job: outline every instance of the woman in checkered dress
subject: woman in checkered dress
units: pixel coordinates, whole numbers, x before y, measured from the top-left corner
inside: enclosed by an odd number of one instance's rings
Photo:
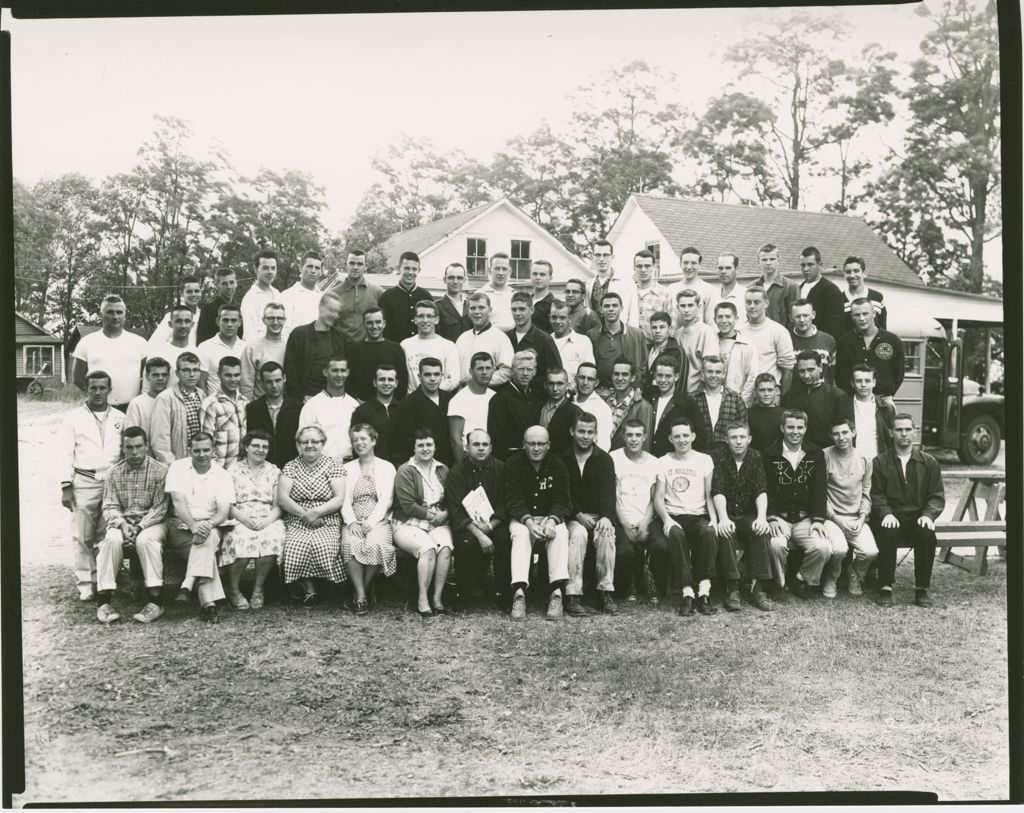
[[[353,610],[358,615],[365,615],[369,609],[368,591],[373,578],[382,569],[386,577],[393,575],[396,569],[396,557],[390,520],[395,471],[392,464],[375,456],[375,447],[378,437],[377,431],[370,424],[360,423],[350,428],[350,437],[356,458],[345,465],[346,486],[342,514],[343,525],[341,534],[342,556],[351,578],[354,590]]]
[[[444,484],[448,474],[448,466],[434,459],[435,439],[430,428],[419,428],[414,431],[414,457],[398,469],[395,480],[394,531],[395,546],[417,559],[418,611],[423,617],[449,613],[442,600],[442,594],[451,564],[453,541],[449,526]],[[433,603],[427,596],[433,581]]]
[[[299,457],[284,465],[279,482],[279,504],[285,512],[286,533],[283,554],[283,574],[286,584],[302,580],[304,591],[303,603],[308,606],[315,603],[317,594],[315,578],[343,584],[347,577],[340,550],[340,509],[345,497],[345,475],[341,464],[333,458],[323,455],[326,434],[320,426],[312,425],[300,428],[295,437]]]

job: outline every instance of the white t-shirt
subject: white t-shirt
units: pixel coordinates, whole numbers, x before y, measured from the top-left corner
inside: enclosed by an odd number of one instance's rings
[[[674,397],[673,393],[668,394],[670,395],[664,396],[659,394],[655,400],[654,406],[655,408],[655,413],[653,427],[655,429],[657,428],[665,411],[671,404]]]
[[[712,394],[706,391],[704,393],[708,408],[712,426],[712,430],[717,426],[722,399],[722,389],[716,394]]]
[[[470,366],[473,355],[478,352],[486,352],[491,355],[495,371],[489,386],[495,388],[508,381],[510,367],[514,353],[513,346],[507,336],[491,324],[487,330],[478,333],[473,329],[464,331],[455,342],[460,362],[460,381],[466,381],[470,376]]]
[[[563,367],[568,373],[570,386],[574,386],[574,378],[580,365],[585,362],[595,363],[593,345],[589,337],[578,333],[574,330],[570,330],[565,336],[559,338],[552,335],[553,340],[559,352]]]
[[[491,314],[490,321],[492,325],[502,331],[514,328],[514,322],[511,315],[511,298],[515,290],[507,285],[499,292],[489,283],[481,287],[478,291],[487,295],[491,306]]]
[[[165,492],[169,494],[176,492],[184,494],[189,511],[195,520],[200,521],[210,518],[216,513],[218,502],[235,502],[235,492],[232,476],[216,462],[211,462],[210,469],[204,474],[197,473],[190,458],[175,460],[169,467],[165,481]]]
[[[448,415],[464,418],[464,427],[461,440],[462,445],[465,446],[466,435],[473,430],[480,429],[486,431],[488,416],[489,402],[496,392],[488,387],[483,394],[475,394],[466,386],[458,392],[450,401],[448,407]]]
[[[878,454],[876,415],[876,405],[873,398],[867,401],[861,401],[855,398],[853,402],[854,406],[854,413],[856,437],[856,448],[868,461],[872,461]]]
[[[243,332],[247,341],[252,342],[266,334],[266,326],[263,322],[264,309],[267,304],[280,302],[281,296],[280,292],[271,285],[265,292],[255,282],[243,297],[240,303],[240,309],[243,326]]]
[[[169,362],[170,366],[170,373],[168,381],[168,387],[172,386],[177,382],[176,368],[176,364],[178,356],[185,352],[197,353],[197,348],[193,346],[178,347],[168,342],[156,343],[151,342],[147,347],[146,358],[162,358]],[[204,364],[203,360],[200,356],[200,369],[205,372],[207,369]]]
[[[911,457],[910,452],[905,456],[897,454],[898,459],[900,463],[904,478],[906,480],[907,466]]]
[[[81,338],[72,355],[87,364],[87,371],[101,370],[110,375],[112,386],[109,402],[115,405],[126,404],[141,392],[141,375],[142,363],[147,354],[147,342],[142,337],[124,330],[116,339],[108,337],[100,330]]]
[[[360,403],[350,395],[332,396],[325,391],[321,391],[306,402],[301,410],[299,422],[300,427],[316,424],[322,428],[327,436],[323,454],[340,460],[352,456],[352,447],[349,432],[352,414]]]
[[[595,444],[604,451],[608,451],[610,446],[614,420],[613,412],[606,402],[594,391],[588,398],[582,401],[577,397],[576,403],[579,408],[594,415],[597,419],[597,435],[595,439]]]
[[[616,495],[617,509],[627,521],[637,523],[642,519],[652,501],[652,488],[658,476],[658,459],[649,453],[643,451],[639,460],[633,462],[627,457],[625,449],[617,449],[610,453],[614,466],[616,478]]]
[[[311,323],[317,319],[319,314],[319,304],[324,292],[317,289],[306,289],[300,282],[296,283],[281,293],[279,300],[285,307],[286,319],[282,335],[286,336],[293,329],[298,326]]]
[[[199,344],[195,351],[200,360],[201,369],[207,374],[207,391],[211,393],[220,390],[218,366],[221,359],[227,356],[234,356],[240,360],[247,345],[245,341],[236,337],[233,345],[229,347],[223,342],[219,333]]]
[[[713,470],[713,463],[710,455],[691,450],[685,460],[677,460],[671,453],[658,460],[657,478],[665,485],[665,505],[669,514],[702,516],[708,514],[706,500],[705,479]]]
[[[400,345],[405,355],[409,381],[409,393],[420,385],[419,363],[422,358],[433,357],[442,363],[442,377],[439,389],[452,392],[458,385],[460,380],[460,365],[459,354],[454,343],[437,334],[428,339],[423,339],[418,334],[401,341]]]
[[[742,329],[742,336],[753,348],[757,357],[757,373],[770,372],[780,383],[782,370],[792,370],[795,366],[795,355],[791,336],[786,328],[774,321],[766,318],[758,326],[747,322]]]
[[[800,287],[800,298],[806,298],[812,289],[820,282],[822,278],[820,277],[813,282],[803,282]]]

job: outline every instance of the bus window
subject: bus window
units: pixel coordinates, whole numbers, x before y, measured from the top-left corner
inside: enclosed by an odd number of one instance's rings
[[[905,375],[912,377],[920,377],[922,373],[921,366],[921,353],[920,351],[922,342],[910,342],[904,341],[903,345],[905,364]]]
[[[933,370],[942,371],[945,365],[945,360],[944,356],[945,348],[945,342],[939,341],[930,341],[926,343],[925,364],[926,369],[930,371]]]

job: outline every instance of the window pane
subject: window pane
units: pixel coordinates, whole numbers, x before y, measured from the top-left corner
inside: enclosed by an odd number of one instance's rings
[[[904,342],[903,347],[905,359],[905,374],[916,375],[921,375],[920,362],[920,343],[916,342]]]

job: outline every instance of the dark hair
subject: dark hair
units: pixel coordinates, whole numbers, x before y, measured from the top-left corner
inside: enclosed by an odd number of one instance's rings
[[[379,434],[375,427],[368,423],[358,423],[350,427],[349,432],[350,436],[358,432],[366,433],[375,443],[379,440]]]
[[[734,303],[730,301],[723,301],[716,304],[714,308],[714,312],[716,315],[718,311],[723,308],[732,312],[734,316],[738,313],[737,309]]]
[[[465,267],[462,263],[458,262],[452,262],[447,265],[444,270],[444,276],[447,277],[447,271],[451,268],[455,267],[461,269],[465,272],[466,271]]]
[[[406,251],[402,252],[399,258],[399,265],[400,265],[407,260],[416,262],[419,266],[420,262],[419,254],[411,251]]]
[[[637,257],[641,258],[654,260],[654,256],[652,252],[646,249],[644,249],[634,253],[634,262]]]
[[[848,416],[843,416],[833,419],[830,423],[830,430],[841,424],[846,424],[851,431],[855,431],[856,429],[854,419]]]
[[[431,439],[436,443],[436,438],[433,429],[429,427],[419,427],[414,430],[413,435],[413,440]]]
[[[611,242],[604,238],[596,240],[593,244],[593,248],[600,246],[607,246],[611,249],[614,254],[614,247]]]
[[[814,257],[815,261],[819,263],[821,262],[821,253],[816,247],[812,246],[807,246],[801,253],[801,257]]]
[[[822,366],[821,358],[816,351],[808,349],[799,352],[796,357],[796,362],[811,360],[815,362],[817,366]]]
[[[241,438],[240,445],[241,448],[247,450],[252,440],[257,439],[264,440],[273,447],[273,436],[265,430],[261,429],[251,429]]]
[[[419,360],[418,365],[418,370],[421,375],[426,366],[437,367],[441,368],[443,371],[443,365],[441,361],[434,357],[427,356]]]
[[[569,278],[565,283],[566,288],[571,283],[579,285],[581,289],[585,292],[586,290],[586,285],[584,281],[578,278]]]
[[[731,431],[738,429],[743,429],[750,435],[750,431],[749,425],[744,421],[736,420],[728,423],[726,427],[726,436]]]
[[[377,377],[382,370],[386,372],[392,372],[396,373],[397,378],[397,371],[396,367],[392,364],[386,363],[380,363],[375,366],[374,371],[374,375],[373,377],[375,381]]]
[[[366,256],[366,252],[359,248],[351,248],[346,251],[346,255],[359,256]]]
[[[614,299],[618,301],[621,307],[622,303],[622,297],[617,292],[611,291],[606,291],[601,298],[601,304],[603,305],[604,301],[610,299]]]
[[[262,381],[263,374],[268,372],[273,373],[280,369],[284,375],[284,369],[282,365],[275,361],[268,361],[259,366],[259,375]]]
[[[277,253],[272,249],[268,248],[264,248],[256,254],[253,260],[254,265],[258,266],[261,259],[271,259],[277,262],[278,258]]]
[[[182,290],[186,284],[197,284],[202,285],[202,281],[198,276],[194,275],[186,275],[181,279],[180,284]]]
[[[173,314],[179,312],[188,312],[190,316],[194,316],[191,308],[182,302],[179,302],[171,306],[168,313],[173,317]]]
[[[871,305],[872,309],[872,314],[874,315],[873,307],[874,307],[870,300],[866,297],[858,297],[850,302],[851,311],[854,306],[858,306],[866,304]]]
[[[511,295],[511,302],[524,302],[532,311],[533,305],[532,295],[525,291],[517,291]]]
[[[574,429],[581,423],[597,426],[598,422],[597,417],[593,414],[586,411],[580,410],[575,413],[570,427]]]
[[[175,370],[180,372],[182,361],[195,364],[202,364],[197,354],[191,351],[186,351],[178,354],[175,364]]]
[[[222,303],[218,308],[217,316],[218,320],[222,314],[227,311],[231,311],[236,312],[240,314],[240,308],[238,304],[232,303]]]
[[[679,366],[671,356],[666,355],[662,355],[657,357],[650,367],[653,374],[659,366],[672,368],[671,369],[674,375],[679,373]]]
[[[614,366],[624,365],[628,365],[630,369],[631,374],[635,371],[635,367],[634,363],[628,358],[624,356],[618,356],[613,362],[612,367],[614,371]]]
[[[420,309],[428,309],[436,315],[438,312],[436,303],[432,300],[421,299],[414,304],[414,313]]]
[[[494,365],[494,360],[490,353],[480,351],[474,353],[471,358],[469,367],[472,369],[478,361],[485,361]]]
[[[596,373],[598,369],[596,364],[588,361],[584,361],[579,364],[577,368],[577,375],[579,370],[585,367],[593,368]]]
[[[140,426],[129,426],[124,429],[121,435],[122,443],[126,438],[141,437],[143,441],[148,443],[148,437],[146,431]]]
[[[861,257],[851,255],[845,259],[843,264],[844,270],[846,265],[851,264],[859,264],[863,272],[866,272],[866,268],[867,268],[865,260]]]
[[[874,378],[875,372],[874,368],[867,364],[862,363],[854,366],[851,370],[851,382],[852,380],[852,374],[858,372],[865,372],[870,373]]]
[[[163,358],[158,356],[146,358],[144,369],[145,373],[148,373],[157,368],[166,368],[169,372],[171,367],[170,362]]]
[[[686,246],[679,252],[680,262],[685,254],[696,254],[698,257],[698,262],[702,264],[702,255],[701,251],[697,248],[693,246]]]
[[[791,305],[791,309],[798,306],[810,305],[813,311],[813,304],[807,299],[802,297],[795,300]]]
[[[341,354],[333,354],[326,360],[325,365],[323,369],[326,370],[330,368],[331,364],[338,362],[345,362],[347,367],[350,367],[348,360],[346,356]]]
[[[362,314],[362,318],[370,314],[380,312],[383,316],[383,311],[380,307],[376,305],[372,305],[364,310]]]
[[[567,370],[562,367],[550,367],[545,372],[545,380],[552,375],[557,375],[565,377],[566,383],[568,383],[569,377]]]
[[[700,294],[692,288],[685,288],[676,293],[676,297],[677,306],[680,299],[684,297],[689,298],[693,298],[700,302]]]
[[[567,310],[569,307],[565,301],[561,299],[556,298],[552,300],[549,311],[554,309],[563,310]]]
[[[655,311],[649,318],[649,323],[652,323],[656,321],[666,323],[671,326],[672,320],[671,316],[666,311]]]
[[[778,247],[774,244],[769,242],[761,245],[757,250],[758,256],[762,253],[769,253],[774,251],[778,251]]]
[[[646,435],[647,428],[643,421],[637,418],[631,418],[626,420],[623,424],[624,428],[638,428],[643,429]]]
[[[757,375],[754,382],[755,390],[761,384],[770,381],[773,385],[773,387],[777,387],[778,383],[773,374],[768,372],[764,372]]]
[[[228,367],[241,367],[241,361],[237,356],[227,355],[218,360],[218,374],[224,369]]]
[[[215,446],[215,441],[212,434],[208,432],[200,430],[191,437],[188,442],[188,446],[190,447],[198,441],[208,440]]]
[[[896,421],[903,420],[910,420],[912,424],[916,426],[916,423],[913,415],[905,412],[895,414],[893,421],[894,425]]]
[[[490,256],[488,260],[488,265],[496,259],[504,259],[509,260],[510,258],[508,254],[504,252],[496,252]]]
[[[225,267],[222,267],[215,270],[214,273],[215,278],[219,279],[230,275],[233,276],[237,273],[233,269]]]
[[[322,257],[318,251],[314,250],[309,250],[304,253],[301,257],[300,262],[300,266],[305,264],[307,259],[313,259],[322,262]]]
[[[740,266],[740,258],[736,253],[732,252],[724,252],[719,255],[719,259],[722,257],[730,257],[733,262],[733,269],[738,270]]]
[[[692,431],[693,431],[693,422],[687,417],[683,416],[679,416],[672,419],[669,431],[671,435],[671,430],[678,426],[682,426],[684,425]]]
[[[786,409],[781,413],[780,422],[780,426],[784,426],[787,419],[798,419],[803,421],[806,427],[808,420],[808,416],[805,411],[798,409]]]

